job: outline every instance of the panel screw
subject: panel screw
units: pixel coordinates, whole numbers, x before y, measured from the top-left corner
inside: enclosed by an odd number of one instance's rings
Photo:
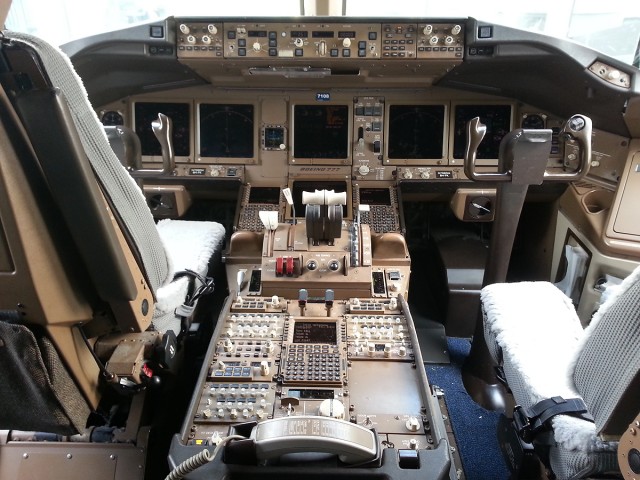
[[[66,456],[67,459],[71,459],[72,458],[72,454],[68,453]]]
[[[23,453],[23,457],[24,459],[28,459],[29,458],[29,454],[27,453]]]

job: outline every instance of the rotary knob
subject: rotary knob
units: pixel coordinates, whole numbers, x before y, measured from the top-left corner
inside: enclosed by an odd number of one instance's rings
[[[265,345],[265,350],[267,353],[271,353],[273,352],[275,348],[274,343],[270,340],[268,340]]]
[[[419,420],[415,417],[410,417],[406,422],[406,427],[408,431],[415,432],[419,430],[420,424]]]
[[[432,45],[437,45],[438,41],[438,37],[436,36],[434,36],[430,38],[429,43]]]
[[[367,175],[370,171],[370,170],[369,166],[365,165],[361,165],[358,167],[358,171],[359,175],[363,176]]]
[[[194,44],[196,41],[196,40],[195,36],[191,35],[190,34],[187,38],[187,42],[190,44]]]
[[[211,44],[211,37],[207,35],[204,35],[202,38],[202,42],[205,44]]]
[[[454,38],[452,36],[448,36],[446,37],[445,38],[445,44],[450,45],[454,43]]]
[[[420,173],[420,177],[423,179],[429,179],[431,175],[430,176],[430,172],[426,171],[424,171]]]
[[[212,24],[209,24],[207,27],[208,32],[212,35],[213,35],[217,34],[217,30],[218,31],[216,26]]]
[[[423,30],[424,35],[430,35],[433,31],[433,26],[429,24],[425,26]]]
[[[331,260],[329,263],[329,269],[333,271],[337,271],[339,268],[339,264],[337,260]]]
[[[412,179],[413,176],[411,171],[409,170],[405,170],[404,172],[403,170],[402,177],[405,179]]]
[[[351,45],[351,39],[349,38],[344,38],[343,41],[343,47],[345,48],[349,48]]]
[[[454,35],[458,35],[461,31],[462,29],[460,25],[456,25],[452,28],[451,33]]]
[[[185,24],[180,24],[179,28],[181,33],[186,35],[190,33],[190,28]]]
[[[302,47],[303,47],[304,42],[302,38],[296,38],[294,41],[294,45],[299,48]]]
[[[253,50],[257,52],[259,52],[261,50],[261,46],[259,42],[255,42],[253,45]]]

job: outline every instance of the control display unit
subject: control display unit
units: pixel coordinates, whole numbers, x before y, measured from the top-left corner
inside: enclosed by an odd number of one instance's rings
[[[254,154],[254,106],[250,104],[212,104],[204,103],[199,105],[199,156],[207,158],[252,158]]]
[[[174,151],[176,156],[187,157],[190,155],[190,123],[191,113],[190,104],[186,103],[142,102],[136,102],[134,105],[134,129],[140,140],[141,144],[141,154],[144,156],[156,156],[160,157],[162,153],[160,144],[154,134],[152,128],[152,122],[158,119],[158,113],[163,113],[171,119],[173,126],[173,141]]]
[[[391,206],[391,191],[387,188],[359,188],[359,200],[361,205],[384,205]]]
[[[293,336],[293,343],[300,343],[307,344],[311,343],[316,344],[336,344],[337,335],[335,322],[319,321],[296,321],[294,325]]]

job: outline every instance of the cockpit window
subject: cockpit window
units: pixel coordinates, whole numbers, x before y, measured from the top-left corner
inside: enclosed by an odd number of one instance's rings
[[[510,0],[458,0],[454,2],[444,2],[432,0],[390,0],[378,2],[367,0],[335,0],[316,5],[315,0],[280,0],[276,2],[257,0],[203,2],[199,0],[158,0],[151,2],[144,0],[111,0],[107,1],[65,0],[14,0],[7,21],[7,28],[34,34],[58,45],[86,36],[118,29],[171,16],[248,16],[310,16],[318,14],[376,17],[403,17],[452,18],[469,17],[575,41],[637,67],[638,43],[640,36],[640,2],[608,2],[600,0],[540,0],[536,2],[514,2]]]

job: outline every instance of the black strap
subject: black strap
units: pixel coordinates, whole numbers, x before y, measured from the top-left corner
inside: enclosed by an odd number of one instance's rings
[[[593,418],[588,412],[587,406],[581,398],[577,398],[565,399],[560,396],[556,396],[541,401],[527,409],[519,405],[514,408],[514,422],[516,430],[521,438],[527,443],[531,443],[537,434],[543,431],[550,430],[552,418],[559,414],[568,415],[588,421],[593,422]]]
[[[182,319],[181,331],[179,337],[185,334],[188,327],[187,320],[193,312],[198,301],[202,296],[210,294],[214,291],[215,286],[213,278],[202,275],[189,269],[178,272],[174,275],[173,280],[183,277],[189,277],[189,290],[183,304],[176,308],[175,314]],[[200,281],[200,286],[196,287],[196,280]]]

